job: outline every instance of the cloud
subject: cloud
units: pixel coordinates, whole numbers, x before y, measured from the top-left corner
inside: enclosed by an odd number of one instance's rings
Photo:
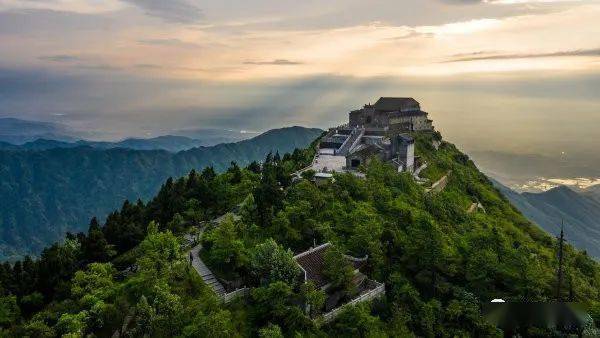
[[[39,60],[55,62],[60,62],[64,63],[71,62],[79,61],[81,60],[79,57],[71,55],[50,55],[46,56],[42,56],[38,57]]]
[[[198,22],[203,16],[202,10],[195,5],[185,0],[124,0],[124,1],[132,4],[144,10],[147,15],[157,17],[165,21],[175,23],[182,23],[186,24]]]
[[[189,72],[209,72],[219,70],[219,69],[200,68],[196,67],[174,66],[165,65],[157,64],[134,64],[132,68],[141,70],[156,71],[166,71]]]
[[[74,67],[85,70],[102,71],[118,71],[123,69],[120,67],[115,66],[107,64],[80,64]]]
[[[111,12],[121,9],[124,5],[118,0],[105,0],[101,1],[93,0],[2,0],[0,3],[0,11],[5,10],[46,10],[85,14],[99,14]]]
[[[504,5],[512,5],[535,4],[564,3],[575,2],[584,2],[584,0],[439,0],[442,2],[450,4],[462,5],[481,4]]]
[[[481,2],[496,4],[504,4],[508,5],[521,4],[545,3],[558,3],[579,2],[584,2],[584,0],[482,0]]]
[[[406,34],[394,37],[388,38],[385,40],[394,41],[403,40],[422,37],[425,38],[429,38],[434,37],[434,34],[430,32],[419,32],[413,29],[407,33]]]
[[[548,57],[593,56],[600,56],[600,48],[595,49],[584,49],[543,53],[533,53],[511,54],[501,54],[483,51],[470,53],[453,55],[453,59],[445,61],[442,63],[465,62],[471,61],[492,60],[515,59],[543,58]]]
[[[138,40],[138,43],[145,45],[161,46],[182,47],[199,47],[199,44],[183,41],[179,39],[173,38],[157,38],[153,39],[142,39]]]
[[[304,64],[303,62],[293,61],[285,59],[275,59],[277,60],[267,61],[248,61],[244,62],[244,64],[249,65],[280,65],[284,66],[291,65],[300,65]]]
[[[164,67],[164,66],[156,64],[136,64],[132,67],[140,69],[163,69]]]
[[[96,62],[87,58],[83,58],[79,56],[70,55],[64,54],[54,55],[42,56],[38,57],[39,60],[57,63],[62,63],[67,65],[73,68],[85,70],[102,71],[117,71],[122,69],[120,67],[106,63]]]
[[[461,4],[459,5],[468,4],[472,4],[488,2],[484,0],[440,0],[445,3],[456,4]]]

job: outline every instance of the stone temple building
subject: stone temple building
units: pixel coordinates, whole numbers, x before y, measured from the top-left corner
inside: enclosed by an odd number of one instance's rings
[[[368,104],[361,109],[350,112],[349,121],[349,126],[354,127],[381,128],[385,128],[396,131],[417,131],[432,130],[432,120],[428,119],[428,114],[421,110],[419,102],[412,98],[401,98],[381,97],[374,105]]]
[[[319,152],[311,167],[317,174],[317,178],[332,172],[354,171],[374,157],[393,164],[399,171],[413,172],[415,168],[414,139],[408,134],[412,132],[425,132],[434,130],[432,123],[427,114],[421,110],[419,102],[412,98],[396,98],[382,97],[373,105],[369,104],[360,109],[349,112],[349,124],[330,129],[319,145]]]
[[[369,135],[366,130],[359,143],[354,147],[345,155],[346,161],[346,169],[352,170],[356,170],[360,165],[365,164],[375,156],[384,161],[389,161],[395,164],[399,171],[405,171],[412,172],[414,169],[414,139],[410,136],[406,134],[393,135],[390,140],[383,136],[377,136]]]

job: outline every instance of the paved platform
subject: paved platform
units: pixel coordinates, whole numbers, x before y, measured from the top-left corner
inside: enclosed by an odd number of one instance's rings
[[[323,171],[330,172],[334,171],[337,172],[343,172],[346,165],[346,158],[343,156],[338,156],[326,154],[318,154],[314,161],[311,169],[317,172],[325,172]]]

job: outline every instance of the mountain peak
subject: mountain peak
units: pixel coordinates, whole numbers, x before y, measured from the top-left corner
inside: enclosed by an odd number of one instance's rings
[[[576,193],[573,189],[565,185],[560,185],[558,186],[547,191],[547,192],[552,193]]]

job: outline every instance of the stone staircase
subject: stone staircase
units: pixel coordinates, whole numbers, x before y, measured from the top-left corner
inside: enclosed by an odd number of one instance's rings
[[[202,279],[217,295],[224,303],[228,303],[240,297],[246,296],[250,290],[245,287],[238,289],[228,293],[223,285],[201,259],[198,253],[202,250],[201,239],[204,232],[204,228],[202,228],[197,236],[190,234],[185,236],[189,244],[193,246],[189,253],[192,259],[191,264]],[[214,226],[219,226],[227,217],[231,217],[235,220],[239,219],[240,217],[237,213],[242,206],[242,204],[238,204],[233,210],[211,221]]]
[[[219,297],[223,297],[226,293],[226,290],[210,270],[200,258],[198,254],[202,248],[201,244],[199,244],[193,248],[192,247],[191,253],[193,258],[192,265],[201,277],[206,284],[210,286]]]
[[[335,155],[340,156],[346,156],[349,152],[355,145],[355,144],[364,134],[364,129],[362,128],[355,128],[352,132],[348,138],[344,143],[339,149],[335,151]]]

